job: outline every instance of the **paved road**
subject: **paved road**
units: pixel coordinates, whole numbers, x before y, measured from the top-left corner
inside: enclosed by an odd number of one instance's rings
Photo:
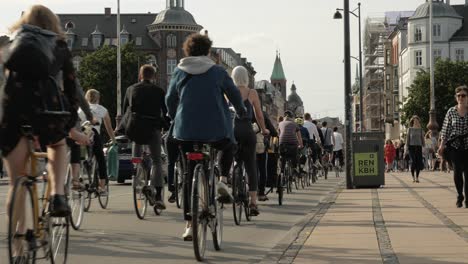
[[[160,216],[156,216],[149,210],[145,221],[138,220],[134,212],[130,185],[111,185],[111,196],[108,210],[102,210],[99,206],[97,200],[93,202],[90,212],[85,214],[85,218],[80,231],[71,231],[69,263],[155,263],[155,259],[159,263],[195,263],[192,242],[184,242],[181,238],[184,225],[180,210],[173,205],[169,205],[167,210]],[[206,253],[207,263],[255,263],[262,259],[279,241],[285,237],[293,225],[302,219],[315,208],[319,201],[327,194],[336,188],[343,178],[332,178],[326,181],[321,179],[316,185],[286,196],[283,206],[278,206],[276,195],[270,195],[270,201],[260,205],[261,214],[251,222],[243,222],[241,227],[235,226],[233,220],[231,206],[225,212],[224,243],[222,252],[215,252],[210,242]],[[0,262],[6,259],[6,225],[4,220],[5,212],[5,198],[7,186],[0,186],[0,242]]]

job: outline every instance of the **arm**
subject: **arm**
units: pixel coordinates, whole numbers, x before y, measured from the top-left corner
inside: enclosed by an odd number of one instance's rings
[[[450,133],[452,129],[451,124],[452,122],[450,114],[450,109],[446,114],[443,124],[442,129],[440,133],[440,142],[438,151],[437,151],[439,155],[443,155],[442,154],[445,148],[445,143],[446,143]]]
[[[258,94],[254,89],[252,89],[250,97],[252,97],[252,102],[254,110],[255,119],[256,119],[261,129],[263,134],[268,134],[267,131],[263,114],[263,111],[261,110],[261,106]]]
[[[104,124],[107,132],[110,137],[111,138],[114,143],[115,141],[115,134],[112,128],[111,120],[108,112],[107,112],[103,119]]]
[[[179,75],[177,69],[176,72],[171,79],[165,98],[165,104],[167,108],[168,114],[171,119],[174,120],[176,114],[179,98],[177,88],[177,80]]]
[[[231,102],[235,109],[238,116],[242,116],[246,114],[246,109],[243,103],[242,98],[242,97],[239,90],[235,85],[225,70],[223,70],[224,77],[223,79],[222,88],[229,101]]]
[[[296,132],[296,136],[298,140],[299,144],[299,148],[303,147],[303,143],[301,134],[300,130],[297,130]]]
[[[314,125],[314,128],[312,130],[314,135],[316,139],[318,144],[321,144],[322,140],[321,142],[321,138],[319,134],[317,126]]]
[[[93,117],[89,104],[85,98],[84,93],[83,95],[83,90],[80,84],[78,79],[75,79],[76,91],[76,97],[78,101],[78,105],[82,110],[85,115],[87,120],[91,122],[93,121]]]

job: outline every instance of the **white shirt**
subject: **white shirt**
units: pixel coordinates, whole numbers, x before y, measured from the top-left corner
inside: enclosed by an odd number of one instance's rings
[[[334,132],[335,142],[334,149],[333,149],[334,151],[338,151],[343,149],[343,145],[344,141],[342,135],[338,132]]]
[[[99,124],[92,127],[97,130],[100,135],[100,128],[103,122],[104,117],[107,115],[108,111],[106,108],[98,104],[91,104],[90,102],[90,109],[92,113],[94,119],[96,119]],[[82,121],[86,120],[85,114],[84,113],[81,108],[78,111],[79,116]]]
[[[309,121],[305,120],[303,126],[304,127],[307,129],[312,140],[313,137],[317,143],[321,143],[321,140],[319,135],[317,126],[313,123]]]

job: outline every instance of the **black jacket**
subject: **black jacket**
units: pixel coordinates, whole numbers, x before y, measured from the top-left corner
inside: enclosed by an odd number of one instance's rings
[[[123,109],[124,114],[131,103],[132,107],[131,110],[136,113],[140,115],[145,116],[152,117],[158,120],[157,128],[167,128],[166,120],[167,110],[165,103],[165,93],[163,89],[155,85],[147,80],[143,81],[135,84],[127,88],[124,100]]]

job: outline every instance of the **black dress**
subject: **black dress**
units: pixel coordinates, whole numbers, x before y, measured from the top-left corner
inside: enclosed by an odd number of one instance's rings
[[[27,77],[12,71],[9,75],[5,87],[3,100],[4,114],[3,119],[0,124],[0,147],[3,156],[7,156],[16,146],[22,136],[21,129],[22,125],[29,125],[33,127],[34,134],[38,136],[42,145],[48,145],[56,143],[67,136],[68,132],[74,125],[77,120],[77,105],[75,79],[75,73],[70,52],[66,43],[62,40],[57,40],[54,52],[55,57],[55,61],[52,67],[52,75],[57,77],[61,71],[62,76],[58,76],[63,80],[63,92],[65,96],[65,104],[70,112],[71,118],[59,118],[45,121],[39,115],[43,108],[42,102],[43,94],[39,92],[38,83],[40,82]],[[58,102],[57,94],[52,94],[46,100],[50,102]]]

